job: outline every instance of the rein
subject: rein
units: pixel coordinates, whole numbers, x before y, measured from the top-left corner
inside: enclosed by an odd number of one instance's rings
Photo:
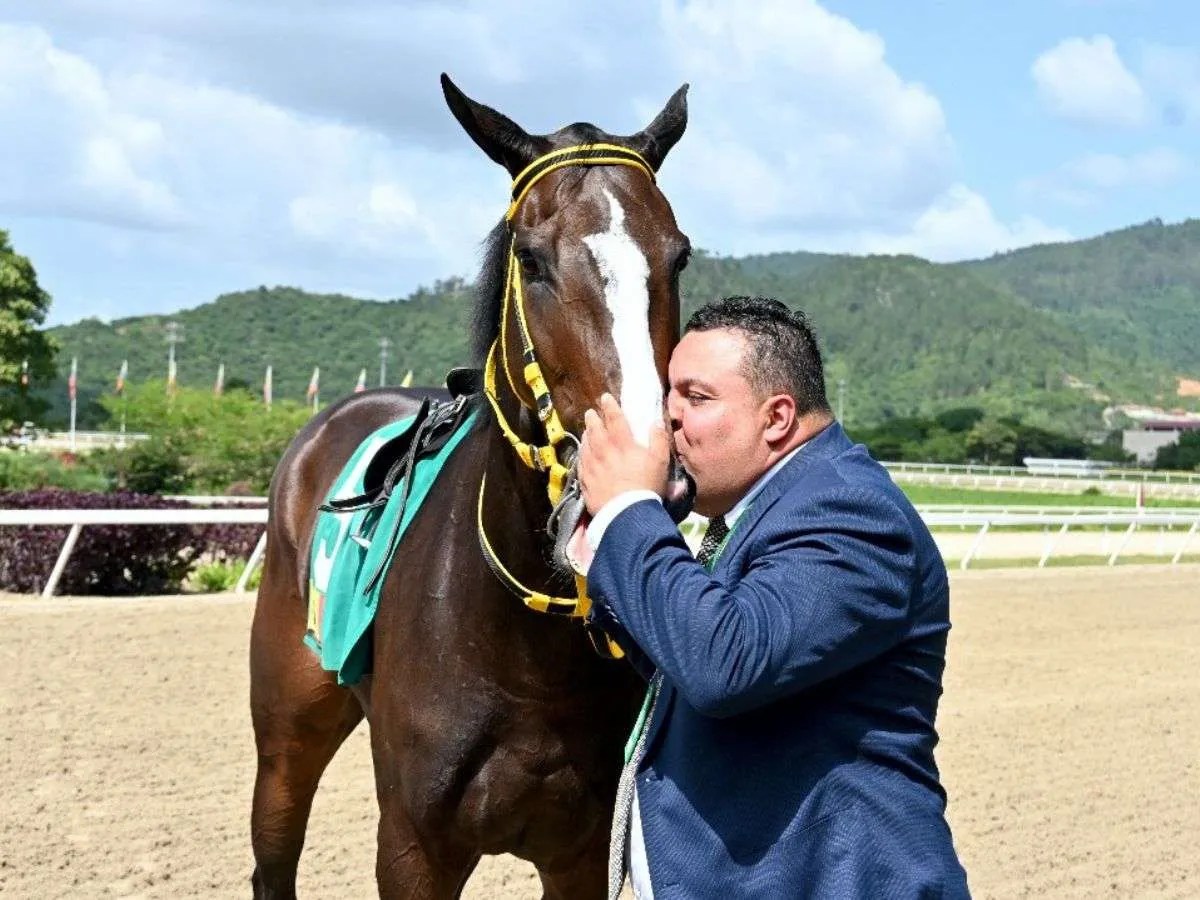
[[[499,334],[489,349],[484,372],[484,391],[503,434],[520,460],[529,468],[547,474],[547,494],[554,511],[550,520],[555,519],[564,500],[564,491],[572,470],[560,459],[559,448],[566,441],[579,446],[577,437],[563,428],[538,361],[526,318],[523,285],[516,257],[514,233],[510,242]],[[563,167],[624,165],[640,169],[654,182],[653,170],[642,156],[633,150],[613,144],[595,143],[563,148],[538,157],[517,175],[512,183],[511,200],[505,219],[510,225],[527,193],[541,178]],[[591,607],[584,575],[575,574],[577,597],[557,597],[528,588],[504,567],[488,540],[483,522],[486,475],[480,485],[477,515],[478,534],[484,557],[494,574],[533,611],[585,618]],[[496,355],[499,351],[508,385],[522,406],[535,412],[545,432],[544,445],[523,441],[500,409],[497,391]],[[510,306],[514,308],[522,347],[523,379],[534,399],[534,407],[528,406],[518,389],[502,345],[507,329]],[[614,642],[607,640],[607,655],[618,657],[624,655]]]

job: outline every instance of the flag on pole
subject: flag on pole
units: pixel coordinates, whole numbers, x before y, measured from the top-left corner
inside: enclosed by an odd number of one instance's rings
[[[413,370],[409,369],[401,381],[399,387],[408,388],[412,386],[413,378]]]
[[[27,358],[23,360],[20,381],[22,387],[28,387],[29,383],[29,373],[28,375],[29,364]]]
[[[123,394],[128,374],[128,364],[127,360],[123,360],[116,379],[115,392],[119,395]]]
[[[224,363],[220,363],[214,385],[214,395],[219,397],[223,395],[225,375],[225,370]]]
[[[354,388],[354,393],[364,392],[366,388],[366,375],[367,371],[364,367],[360,372],[357,382]]]
[[[73,454],[76,449],[76,424],[77,402],[77,358],[73,356],[68,383],[68,389],[70,404],[69,447]]]
[[[306,391],[306,400],[311,401],[317,395],[319,388],[319,367],[315,367]]]
[[[272,407],[272,367],[268,364],[265,374],[263,388],[263,396],[265,404],[268,410]]]

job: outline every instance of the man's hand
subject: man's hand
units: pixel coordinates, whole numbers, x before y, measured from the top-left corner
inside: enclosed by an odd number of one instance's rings
[[[634,439],[623,411],[615,399],[607,393],[601,397],[599,412],[588,410],[584,418],[586,427],[581,446],[578,472],[584,499],[589,513],[593,515],[607,502],[619,494],[629,490],[650,489],[662,496],[666,494],[670,449],[670,441],[664,424],[656,422],[650,433],[650,447],[644,447]]]

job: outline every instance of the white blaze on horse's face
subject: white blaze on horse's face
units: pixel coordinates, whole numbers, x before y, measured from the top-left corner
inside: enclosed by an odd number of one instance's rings
[[[610,218],[608,230],[583,238],[604,281],[605,299],[612,318],[612,339],[617,353],[621,375],[621,394],[619,401],[628,420],[634,439],[648,447],[651,428],[662,421],[662,391],[650,339],[648,278],[649,266],[644,254],[625,228],[623,207],[608,189],[602,191],[609,202]]]

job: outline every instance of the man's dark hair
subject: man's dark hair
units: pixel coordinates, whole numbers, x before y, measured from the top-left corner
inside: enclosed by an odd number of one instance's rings
[[[733,329],[745,334],[748,344],[743,363],[743,374],[761,398],[785,392],[795,399],[799,416],[815,411],[830,411],[826,396],[822,361],[815,333],[803,312],[790,310],[778,300],[764,297],[733,296],[709,303],[697,310],[686,323],[685,332]]]

